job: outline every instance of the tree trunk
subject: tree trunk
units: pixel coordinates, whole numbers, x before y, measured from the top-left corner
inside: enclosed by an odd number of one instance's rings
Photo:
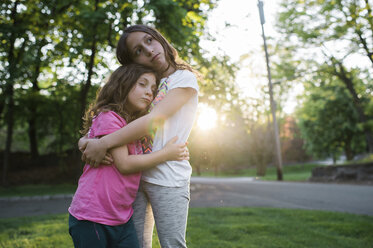
[[[257,165],[257,176],[265,176],[266,174],[266,165],[264,163],[260,163],[258,164]]]
[[[333,161],[333,165],[336,165],[337,157],[337,156],[334,152],[332,156]]]
[[[347,161],[351,161],[354,157],[354,156],[351,146],[351,138],[347,138],[349,139],[345,140],[345,144],[344,148],[346,159]]]
[[[365,7],[367,11],[366,18],[368,20],[370,28],[371,38],[372,40],[373,36],[373,24],[372,11],[372,7],[369,3],[368,0],[365,0],[366,6],[367,7]],[[373,65],[373,51],[371,50],[369,50],[368,46],[363,44],[369,58],[372,63],[372,67]]]
[[[197,166],[196,164],[194,167],[196,170],[197,175],[200,176],[201,175],[201,171],[200,164],[199,162]]]
[[[88,67],[88,77],[86,82],[83,87],[81,91],[80,100],[81,98],[81,116],[84,116],[85,111],[87,103],[87,98],[89,90],[91,87],[91,82],[93,71],[95,54],[96,52],[96,42],[94,39],[91,50],[92,52],[90,59],[90,61]],[[81,122],[80,124],[82,124],[82,119]]]
[[[5,105],[5,96],[1,96],[0,99],[0,116],[1,118]],[[6,91],[4,90],[6,89],[1,89],[2,92]]]
[[[40,67],[41,63],[40,59],[42,54],[41,53],[41,49],[43,46],[43,41],[42,39],[38,52],[37,60],[33,77],[32,84],[33,84],[32,91],[32,96],[30,102],[30,106],[29,110],[30,114],[28,122],[29,126],[29,130],[28,132],[29,136],[30,148],[31,156],[32,160],[36,160],[38,158],[39,154],[38,150],[37,129],[37,101],[36,97],[40,89],[38,85],[38,78],[40,74]]]
[[[12,141],[13,130],[14,118],[14,93],[13,84],[12,82],[8,82],[6,93],[6,95],[8,98],[6,121],[7,126],[7,130],[6,143],[3,161],[3,174],[2,183],[5,187],[8,183],[7,178],[7,173],[10,162],[10,157]]]
[[[7,126],[6,138],[6,142],[3,160],[3,174],[2,183],[5,187],[8,183],[7,178],[7,173],[10,162],[10,155],[13,135],[14,115],[14,89],[13,87],[16,68],[16,59],[14,55],[14,45],[16,38],[15,32],[12,33],[10,40],[10,45],[8,53],[8,60],[9,64],[8,69],[10,77],[5,87],[5,102],[7,106],[7,111],[5,119],[5,122]],[[16,1],[13,7],[11,16],[13,21],[13,26],[17,25],[16,15],[17,13],[17,8],[19,1]]]
[[[214,168],[214,175],[217,176],[218,176],[219,172],[219,167],[218,163],[215,162],[217,161],[212,160]]]
[[[256,160],[257,171],[256,175],[262,177],[260,176],[265,176],[266,174],[267,160],[265,158],[266,155],[264,154],[258,154],[258,152],[257,151],[258,158]]]
[[[29,126],[28,135],[29,133],[29,139],[30,151],[32,160],[36,160],[37,159],[39,155],[38,148],[37,136],[36,113],[36,107],[37,106],[33,105],[30,108],[30,118],[28,122]],[[30,103],[33,104],[34,104],[35,103]]]
[[[91,81],[93,73],[94,63],[96,53],[97,49],[96,44],[97,43],[96,32],[93,32],[93,39],[91,47],[91,53],[90,60],[88,66],[88,75],[86,83],[83,87],[81,91],[81,97],[80,95],[81,105],[81,116],[85,116],[84,115],[86,109],[88,92],[91,87]],[[96,0],[95,7],[95,11],[97,11],[98,7],[98,0]],[[94,31],[97,30],[97,23],[96,23],[93,28]],[[82,127],[83,120],[81,118],[80,121],[80,127]]]

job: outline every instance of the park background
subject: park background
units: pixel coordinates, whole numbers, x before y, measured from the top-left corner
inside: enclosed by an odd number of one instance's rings
[[[3,0],[1,4],[0,41],[0,155],[2,192],[26,185],[75,185],[83,167],[77,147],[84,112],[99,88],[118,64],[115,57],[115,46],[124,27],[138,23],[154,26],[172,43],[181,57],[201,73],[198,117],[188,142],[194,176],[254,176],[276,180],[274,167],[276,163],[274,133],[269,99],[267,74],[257,1],[223,0],[145,0],[141,1],[69,0]],[[372,2],[368,0],[295,0],[264,1],[265,25],[277,118],[284,169],[283,180],[293,180],[286,172],[294,168],[303,174],[294,180],[308,180],[312,167],[321,166],[312,161],[329,159],[335,164],[342,156],[350,164],[373,161],[373,31]]]
[[[200,107],[197,121],[189,140],[192,167],[196,176],[206,172],[217,175],[224,173],[240,174],[243,169],[256,168],[258,176],[265,176],[267,167],[275,165],[272,118],[269,101],[267,74],[262,43],[258,9],[255,0],[246,5],[241,1],[67,1],[4,1],[1,5],[1,55],[0,139],[2,184],[49,183],[75,182],[81,171],[80,155],[77,149],[83,114],[99,88],[118,64],[114,55],[116,44],[123,28],[131,24],[142,23],[156,27],[171,41],[181,57],[201,73],[203,78],[200,82]],[[265,27],[269,30],[267,39],[282,155],[285,164],[300,163],[311,160],[331,158],[335,161],[343,154],[349,162],[359,155],[366,155],[373,152],[373,81],[373,23],[370,1],[334,1],[268,1],[264,6],[270,13]]]

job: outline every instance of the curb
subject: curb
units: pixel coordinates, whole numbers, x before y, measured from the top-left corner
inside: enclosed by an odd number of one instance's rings
[[[0,203],[3,202],[7,202],[26,201],[41,200],[45,200],[64,199],[68,199],[73,197],[73,194],[59,194],[55,195],[51,195],[33,196],[25,196],[7,197],[0,197]]]

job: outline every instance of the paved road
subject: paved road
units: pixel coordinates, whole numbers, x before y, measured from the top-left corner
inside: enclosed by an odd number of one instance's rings
[[[301,209],[312,209],[334,211],[368,215],[373,216],[373,186],[362,185],[307,183],[271,182],[253,180],[252,178],[192,178],[191,185],[191,207],[237,207],[241,206],[254,207],[267,207]],[[0,199],[0,218],[41,215],[48,214],[66,213],[68,207],[71,201],[71,195],[60,195],[48,197],[37,197]]]
[[[324,183],[300,183],[288,182],[258,181],[248,178],[233,179],[197,178],[193,178],[191,186],[192,192],[191,207],[215,207],[219,206],[224,207],[244,206],[251,207],[271,207],[280,208],[303,209],[322,210],[353,213],[373,216],[373,185],[367,185],[336,184]]]

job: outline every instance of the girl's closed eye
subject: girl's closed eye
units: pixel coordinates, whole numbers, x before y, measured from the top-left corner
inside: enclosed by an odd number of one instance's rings
[[[135,56],[136,56],[140,55],[142,50],[140,49],[136,49],[135,52]]]

